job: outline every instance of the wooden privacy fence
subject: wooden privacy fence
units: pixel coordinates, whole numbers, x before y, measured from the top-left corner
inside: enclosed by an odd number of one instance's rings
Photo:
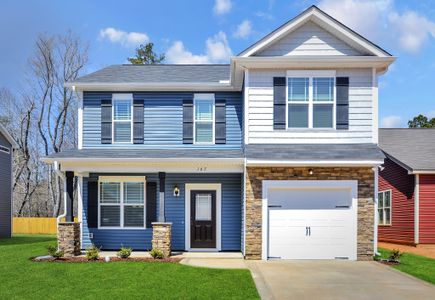
[[[13,234],[57,234],[57,229],[56,218],[52,217],[43,218],[41,217],[13,217]],[[74,221],[77,221],[76,217]]]

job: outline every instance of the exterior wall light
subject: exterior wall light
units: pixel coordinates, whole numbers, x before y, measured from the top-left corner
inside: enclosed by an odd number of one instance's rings
[[[177,197],[180,195],[180,190],[178,186],[176,185],[174,187],[173,194],[176,198]]]
[[[310,168],[308,171],[309,175],[313,175],[314,171],[313,173],[313,169]]]

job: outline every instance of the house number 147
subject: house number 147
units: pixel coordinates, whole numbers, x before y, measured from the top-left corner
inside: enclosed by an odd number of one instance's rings
[[[207,167],[197,167],[197,171],[202,172],[203,172],[207,171]]]

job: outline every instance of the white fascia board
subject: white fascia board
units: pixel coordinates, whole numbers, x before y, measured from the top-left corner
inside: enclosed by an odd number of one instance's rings
[[[428,175],[435,174],[435,170],[411,170],[413,171],[408,171],[408,174],[415,174],[413,175],[420,174],[426,174]]]
[[[233,58],[239,68],[240,67],[250,69],[257,68],[261,69],[280,68],[280,69],[287,68],[299,68],[308,69],[331,68],[335,69],[340,68],[367,68],[386,69],[389,65],[395,61],[396,57],[356,56],[305,56],[287,55],[289,56],[269,57],[237,57]]]
[[[19,147],[18,143],[15,140],[5,128],[0,124],[0,131],[6,139],[11,145],[13,149],[18,149]]]
[[[293,31],[303,24],[309,21],[312,21],[333,34],[338,38],[343,40],[343,41],[360,50],[365,51],[377,56],[382,57],[390,56],[390,54],[381,49],[332,18],[316,8],[312,8],[307,10],[290,22],[264,38],[264,40],[257,44],[255,44],[240,54],[240,57],[247,57],[251,56],[265,48],[289,33]]]
[[[241,84],[236,85],[225,83],[203,82],[205,83],[176,83],[166,82],[144,83],[139,82],[135,83],[90,83],[70,82],[65,83],[65,87],[83,91],[122,91],[163,91],[161,90],[170,91],[211,91],[209,90],[218,91],[241,91]]]
[[[45,157],[40,160],[46,163],[52,163],[56,162],[60,163],[64,162],[73,163],[89,162],[108,163],[123,163],[132,162],[143,163],[160,161],[161,162],[180,162],[184,163],[195,162],[201,163],[200,162],[227,163],[226,164],[230,163],[243,165],[245,159],[241,158],[90,158],[74,158],[70,157],[62,158],[49,158]]]
[[[314,166],[312,167],[319,166],[371,166],[369,167],[378,166],[383,164],[383,160],[354,160],[356,161],[350,160],[345,161],[343,160],[265,160],[247,159],[246,163],[248,167],[251,166]]]

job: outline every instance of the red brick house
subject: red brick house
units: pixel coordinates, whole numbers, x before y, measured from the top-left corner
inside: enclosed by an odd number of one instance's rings
[[[435,129],[379,129],[379,145],[387,157],[379,173],[378,188],[378,240],[381,241],[415,245],[420,244],[435,244]]]

